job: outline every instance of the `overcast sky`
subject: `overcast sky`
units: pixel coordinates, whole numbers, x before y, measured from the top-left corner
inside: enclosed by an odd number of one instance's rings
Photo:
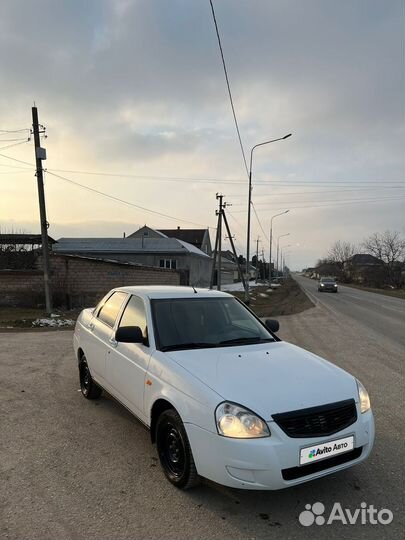
[[[170,219],[108,199],[47,174],[45,184],[50,236],[121,236],[132,232],[145,223],[156,228],[216,226],[216,192],[222,192],[230,204],[229,219],[238,248],[244,252],[246,243],[247,178],[234,126],[210,8],[209,0],[115,0],[108,1],[2,0],[0,10],[0,153],[33,164],[33,142],[4,149],[29,132],[6,132],[30,127],[32,102],[37,104],[41,123],[47,127],[47,168],[59,175],[156,212],[174,216]],[[274,236],[291,233],[279,243],[291,244],[289,259],[293,269],[311,265],[338,239],[359,242],[370,233],[391,229],[405,233],[405,148],[404,1],[398,0],[214,0],[215,7],[243,141],[247,155],[254,144],[292,132],[292,138],[256,150],[253,171],[253,200],[264,232],[253,214],[252,242],[259,236],[267,259],[270,216],[289,207],[290,213],[274,220]],[[0,156],[0,227],[39,233],[39,220],[35,176],[27,165]],[[110,173],[90,176],[79,171]]]

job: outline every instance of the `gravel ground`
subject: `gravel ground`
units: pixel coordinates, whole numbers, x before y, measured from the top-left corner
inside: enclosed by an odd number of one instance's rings
[[[290,538],[340,538],[346,533],[352,538],[400,538],[403,533],[403,479],[404,430],[402,352],[388,341],[346,319],[340,319],[321,305],[296,315],[281,318],[281,337],[326,357],[359,377],[369,390],[376,418],[377,438],[373,454],[367,462],[341,473],[280,492],[250,492],[228,489],[209,482],[192,491],[182,492],[171,486],[164,478],[149,440],[149,433],[123,408],[106,395],[98,402],[85,401],[80,395],[76,367],[71,345],[72,331],[0,334],[0,416],[1,424],[0,467],[0,537],[12,539],[97,539],[162,538]],[[339,523],[321,526],[302,527],[296,519],[307,503],[323,502],[328,510],[335,501],[354,511],[364,501],[379,508],[388,508],[395,513],[392,525],[343,525]]]

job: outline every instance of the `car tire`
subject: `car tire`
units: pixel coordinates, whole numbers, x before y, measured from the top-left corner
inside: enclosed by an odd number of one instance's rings
[[[101,387],[96,384],[92,378],[90,372],[87,362],[86,357],[83,355],[80,361],[79,366],[79,371],[80,387],[82,394],[85,398],[90,400],[97,399],[101,396],[102,392]]]
[[[159,459],[164,473],[167,479],[176,487],[183,490],[191,488],[198,484],[199,478],[195,465],[189,441],[182,421],[178,413],[174,409],[170,409],[163,412],[159,417],[156,426],[156,442]]]

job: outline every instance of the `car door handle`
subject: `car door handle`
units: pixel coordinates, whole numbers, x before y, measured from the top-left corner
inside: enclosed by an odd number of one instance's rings
[[[88,327],[90,331],[94,330],[95,326],[93,323],[89,323]]]
[[[110,342],[111,346],[115,348],[116,346],[117,348],[118,343],[114,337],[112,337],[109,340],[109,344]]]

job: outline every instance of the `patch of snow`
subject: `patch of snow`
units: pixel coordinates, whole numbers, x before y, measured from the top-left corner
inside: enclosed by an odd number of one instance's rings
[[[38,319],[37,319],[32,322],[32,326],[37,327],[59,327],[74,326],[75,322],[74,320],[68,319],[60,319],[40,318]]]
[[[221,286],[221,289],[226,292],[243,292],[244,288],[242,282],[237,282],[239,283],[226,284]],[[255,287],[263,285],[259,283],[249,282],[249,289]]]

